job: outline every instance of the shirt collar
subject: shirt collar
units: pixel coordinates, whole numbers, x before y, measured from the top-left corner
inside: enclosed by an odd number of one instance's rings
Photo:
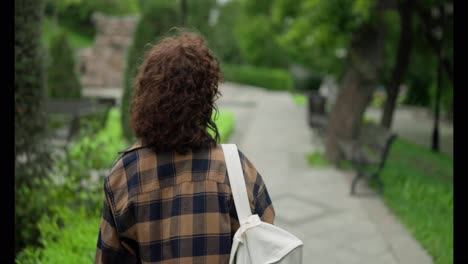
[[[132,145],[128,148],[117,152],[120,154],[124,154],[138,149],[145,148],[146,146],[142,144],[141,140],[136,141],[133,145]]]

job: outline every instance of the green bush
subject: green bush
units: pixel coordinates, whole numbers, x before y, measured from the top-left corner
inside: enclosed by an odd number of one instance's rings
[[[120,111],[116,108],[112,108],[109,112],[105,128],[95,133],[88,134],[84,131],[81,140],[71,145],[69,150],[71,160],[80,161],[80,166],[83,166],[89,169],[105,169],[112,165],[112,163],[117,156],[117,152],[124,149],[126,146],[126,142],[124,141],[120,124]]]
[[[240,65],[223,64],[221,65],[225,81],[235,82],[264,88],[270,90],[293,90],[293,81],[291,75],[286,71],[280,69],[264,68]]]
[[[140,1],[141,9],[143,12],[142,16],[135,30],[133,41],[127,53],[127,59],[123,86],[124,88],[121,107],[121,122],[123,134],[127,140],[132,141],[133,137],[131,130],[129,128],[129,109],[130,103],[133,93],[133,82],[137,72],[138,68],[142,62],[146,51],[151,47],[147,44],[153,44],[159,38],[168,33],[171,27],[177,26],[180,18],[178,5],[173,1],[166,0],[164,1]]]
[[[83,183],[90,180],[89,168],[110,168],[112,162],[118,156],[117,151],[127,147],[123,140],[119,120],[119,109],[111,109],[106,127],[91,139],[86,136],[71,145],[72,164],[63,159],[57,161],[54,174],[37,184],[41,188],[31,189],[21,188],[19,196],[29,201],[28,205],[35,209],[34,221],[30,221],[30,225],[37,227],[40,233],[40,247],[30,246],[24,249],[16,258],[16,264],[49,263],[91,263],[94,257],[100,220],[100,216],[103,196],[102,191],[102,182],[87,184]],[[226,142],[233,130],[234,124],[234,118],[232,113],[227,111],[220,111],[218,116],[213,116],[218,127],[222,143]],[[31,209],[20,207],[16,211],[31,211]],[[23,232],[28,233],[27,228]]]
[[[57,34],[57,31],[65,31],[67,34],[71,49],[76,50],[82,48],[91,46],[93,43],[93,36],[89,37],[81,33],[71,29],[63,27],[62,25],[55,25],[53,21],[50,17],[46,17],[43,21],[42,26],[42,41],[43,45],[49,49],[51,40],[53,36]]]
[[[78,76],[75,70],[74,54],[70,46],[66,31],[58,31],[52,38],[50,44],[50,59],[48,65],[47,77],[48,95],[55,98],[81,98],[81,85],[79,81]]]
[[[80,140],[71,143],[69,150],[70,156],[68,160],[64,157],[57,159],[53,170],[46,178],[34,179],[34,189],[24,185],[17,189],[15,214],[22,220],[22,228],[17,230],[19,237],[29,239],[33,236],[40,236],[41,249],[35,244],[29,243],[27,248],[16,258],[19,263],[54,263],[55,259],[60,263],[88,263],[86,256],[94,255],[96,243],[98,224],[90,225],[99,218],[102,202],[102,187],[101,180],[93,182],[90,173],[90,169],[109,169],[113,162],[118,156],[118,151],[125,148],[126,144],[123,140],[120,125],[120,110],[115,108],[110,111],[105,128],[92,135],[87,135],[85,130]],[[62,223],[57,230],[53,229],[55,223]],[[66,258],[60,258],[56,254],[61,251]],[[76,236],[79,242],[72,241],[72,236]],[[56,238],[57,231],[64,238]],[[80,211],[78,209],[86,211],[86,216]],[[92,248],[93,253],[86,253]],[[99,175],[101,179],[105,175]],[[38,224],[38,218],[42,220]]]
[[[38,224],[41,235],[41,243],[43,247],[37,248],[27,248],[20,253],[16,259],[16,264],[25,264],[46,263],[50,264],[59,263],[81,264],[82,263],[92,263],[94,260],[97,242],[97,235],[99,230],[100,218],[100,214],[97,210],[91,213],[83,208],[76,210],[64,206],[56,209],[55,214],[51,217],[44,215],[41,219]]]

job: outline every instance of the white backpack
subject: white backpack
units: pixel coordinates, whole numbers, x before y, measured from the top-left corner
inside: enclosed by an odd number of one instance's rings
[[[262,221],[257,214],[252,215],[249,202],[245,183],[237,148],[235,144],[221,144],[224,154],[230,183],[236,209],[240,225],[240,227],[234,235],[229,264],[302,264],[302,254],[303,242],[295,236],[288,232],[278,227]]]

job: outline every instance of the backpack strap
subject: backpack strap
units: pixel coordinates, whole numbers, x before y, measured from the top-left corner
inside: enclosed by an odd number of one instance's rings
[[[224,155],[230,184],[235,206],[237,212],[238,218],[240,224],[244,223],[248,217],[252,215],[245,182],[240,159],[238,150],[236,144],[221,144],[223,151]]]

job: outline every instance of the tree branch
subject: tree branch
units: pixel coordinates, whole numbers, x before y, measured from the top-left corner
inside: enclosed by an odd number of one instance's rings
[[[439,49],[442,48],[442,41],[436,39],[433,35],[430,29],[436,26],[441,26],[438,22],[431,18],[430,13],[426,10],[418,3],[417,6],[417,13],[423,22],[424,34],[431,47],[435,53],[439,56]],[[448,59],[444,57],[442,60],[442,65],[445,71],[450,82],[453,84],[453,67]]]

